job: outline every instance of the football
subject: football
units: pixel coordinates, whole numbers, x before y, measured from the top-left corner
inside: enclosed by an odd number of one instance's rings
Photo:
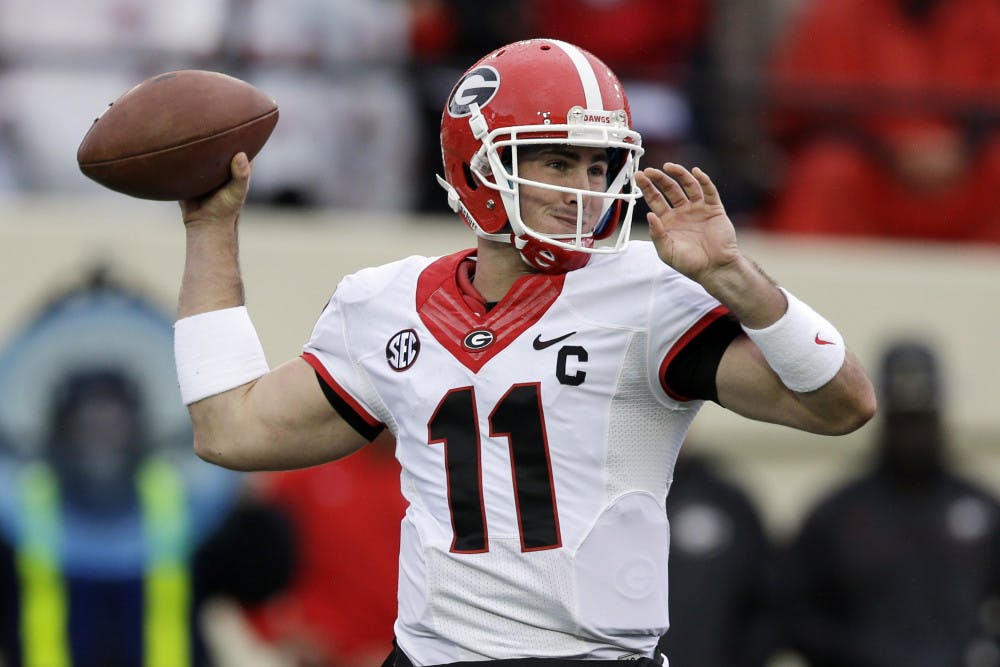
[[[205,195],[229,181],[231,157],[242,150],[252,160],[269,138],[278,120],[278,107],[274,100],[249,83],[222,73],[204,70],[179,70],[154,76],[138,84],[109,105],[93,123],[78,148],[77,160],[82,173],[106,188],[138,198],[156,200],[185,200]]]

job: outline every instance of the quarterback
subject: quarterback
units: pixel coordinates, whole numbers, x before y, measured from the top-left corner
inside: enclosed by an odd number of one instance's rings
[[[823,434],[846,434],[870,420],[876,405],[871,383],[835,327],[743,256],[716,187],[705,172],[672,164],[639,169],[643,141],[632,125],[627,97],[615,75],[593,55],[559,40],[536,39],[508,45],[477,61],[456,83],[441,115],[442,185],[452,209],[476,235],[475,248],[442,257],[410,257],[348,276],[338,285],[298,357],[270,370],[244,303],[236,229],[252,170],[244,154],[233,157],[231,182],[205,199],[180,203],[188,238],[175,341],[179,384],[194,423],[196,453],[207,461],[239,470],[271,470],[314,465],[347,456],[389,428],[402,469],[401,487],[409,504],[401,528],[396,649],[388,663],[399,667],[535,659],[554,665],[626,659],[663,664],[654,647],[668,625],[666,565],[670,533],[664,507],[679,446],[706,399],[747,417]],[[644,197],[652,242],[628,239],[634,207]]]

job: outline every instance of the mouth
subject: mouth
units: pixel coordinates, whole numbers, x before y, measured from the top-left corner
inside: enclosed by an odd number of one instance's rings
[[[577,227],[577,219],[576,215],[553,215],[553,218],[564,226],[568,227],[575,231]]]
[[[564,239],[569,238],[575,238],[577,235],[577,218],[575,214],[570,215],[554,214],[551,218],[560,224],[562,230],[551,235],[555,237]],[[593,232],[593,225],[588,223],[585,217],[580,234],[581,238],[588,238],[592,236]]]

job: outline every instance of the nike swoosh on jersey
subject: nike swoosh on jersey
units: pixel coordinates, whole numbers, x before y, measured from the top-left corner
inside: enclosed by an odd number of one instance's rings
[[[577,331],[573,331],[564,335],[548,340],[543,341],[540,334],[534,339],[532,345],[535,350],[543,350],[562,341],[575,334]]]
[[[813,341],[818,345],[835,345],[836,343],[832,341],[828,341],[820,338],[819,334],[817,333]]]

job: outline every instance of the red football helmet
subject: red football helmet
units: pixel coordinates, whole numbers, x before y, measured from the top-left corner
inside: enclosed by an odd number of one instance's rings
[[[640,134],[633,129],[629,105],[623,89],[615,74],[595,56],[571,44],[551,39],[532,39],[504,46],[479,60],[460,79],[450,93],[441,121],[441,145],[445,175],[437,179],[447,192],[449,205],[479,237],[513,244],[527,264],[545,273],[561,273],[586,265],[591,254],[619,252],[628,240],[634,205],[641,196],[634,180],[642,150]],[[564,187],[526,179],[518,175],[517,147],[541,144],[564,144],[608,149],[609,159],[607,189],[603,193]],[[577,194],[577,231],[572,234],[547,234],[534,230],[521,217],[519,186],[524,185]],[[600,221],[591,233],[584,230],[583,199],[593,197],[601,199]]]

